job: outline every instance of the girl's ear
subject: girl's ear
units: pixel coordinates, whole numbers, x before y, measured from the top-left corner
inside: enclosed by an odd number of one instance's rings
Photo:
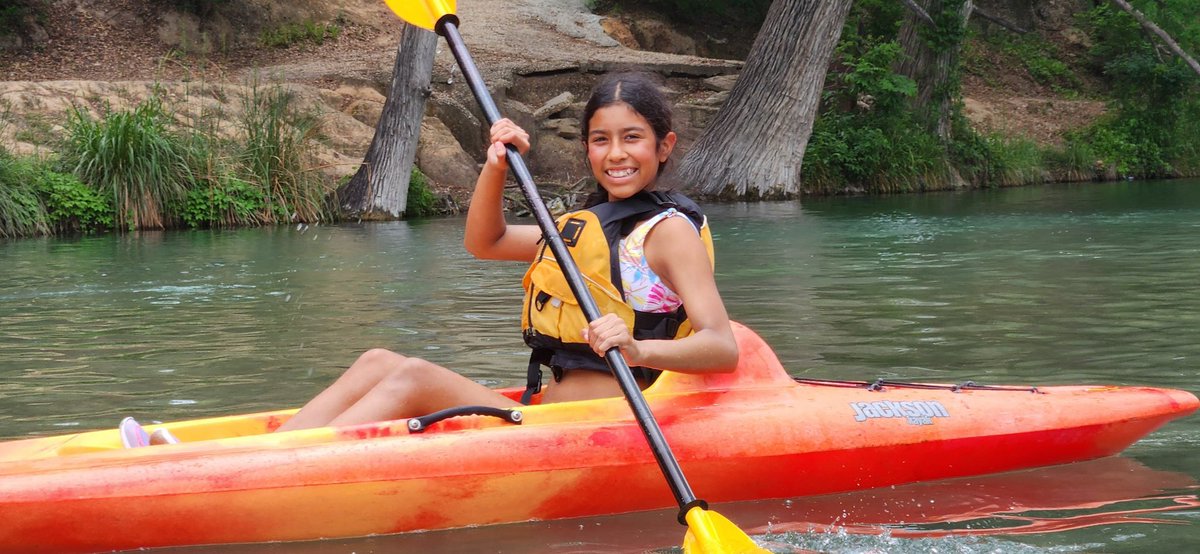
[[[658,149],[658,158],[660,163],[665,163],[672,152],[677,140],[677,136],[675,132],[672,131],[667,133],[665,137],[659,142]]]

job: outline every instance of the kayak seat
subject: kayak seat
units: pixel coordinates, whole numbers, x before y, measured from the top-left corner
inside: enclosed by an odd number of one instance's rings
[[[648,394],[695,390],[707,390],[749,386],[785,385],[790,386],[796,384],[772,350],[759,335],[746,326],[736,322],[730,322],[739,348],[739,361],[735,371],[727,373],[694,374],[666,371],[644,392]]]

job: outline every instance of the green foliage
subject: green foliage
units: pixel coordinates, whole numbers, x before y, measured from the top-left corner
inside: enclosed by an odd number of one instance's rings
[[[45,210],[31,181],[36,171],[30,163],[15,158],[0,148],[0,238],[6,238],[49,234],[49,227]]]
[[[117,211],[117,224],[123,229],[162,228],[172,222],[167,205],[182,200],[192,180],[190,169],[187,163],[188,153],[183,139],[166,126],[172,120],[157,96],[152,96],[135,107],[132,111],[114,112],[106,108],[100,119],[95,119],[86,111],[77,107],[72,111],[68,125],[68,137],[61,152],[63,165],[81,179],[112,199]]]
[[[811,191],[838,192],[849,188],[862,189],[871,192],[899,192],[941,187],[946,182],[943,150],[934,136],[924,130],[907,108],[907,100],[916,93],[915,82],[892,72],[891,66],[902,53],[896,41],[861,36],[851,33],[839,44],[838,51],[843,71],[830,75],[831,85],[824,98],[824,109],[816,121],[805,154],[803,165],[805,188]]]
[[[405,213],[406,217],[423,217],[435,214],[437,210],[437,198],[430,186],[425,175],[414,166],[412,171],[408,189]]]
[[[1088,129],[1072,136],[1069,140],[1087,144],[1095,154],[1100,165],[1120,176],[1151,177],[1176,175],[1197,164],[1195,155],[1200,149],[1200,133],[1187,115],[1200,112],[1200,80],[1180,59],[1164,54],[1149,41],[1138,23],[1126,13],[1106,3],[1087,11],[1082,19],[1093,40],[1092,56],[1093,66],[1106,79],[1112,94],[1108,115]],[[1200,7],[1193,3],[1169,2],[1139,2],[1135,4],[1147,16],[1175,35],[1185,49],[1200,45]]]
[[[265,204],[265,198],[263,189],[231,175],[225,175],[220,178],[209,180],[189,191],[182,213],[183,220],[189,226],[195,228],[246,226],[258,224]]]
[[[319,139],[319,114],[295,109],[294,96],[281,86],[261,87],[255,84],[244,98],[237,136],[222,139],[221,114],[195,113],[185,130],[180,129],[175,119],[186,120],[188,115],[168,112],[157,93],[128,111],[115,111],[106,106],[98,118],[78,106],[69,115],[66,135],[56,165],[71,173],[55,173],[48,163],[14,158],[0,147],[0,218],[4,224],[3,236],[26,236],[56,232],[92,232],[114,228],[125,230],[168,227],[184,224],[196,228],[240,226],[297,221],[312,222],[330,217],[325,201],[325,176],[310,166],[312,144]],[[410,192],[417,210],[432,212],[435,201],[423,180]]]
[[[846,70],[838,76],[844,87],[841,91],[850,101],[869,103],[872,113],[890,115],[896,114],[904,109],[904,103],[917,92],[916,84],[912,79],[892,72],[891,66],[901,55],[900,45],[894,41],[875,43],[867,40],[861,44],[850,40],[840,43],[838,51]]]
[[[287,48],[297,43],[306,42],[321,44],[327,39],[334,40],[340,35],[341,27],[333,23],[325,24],[309,20],[299,23],[288,23],[272,29],[266,29],[260,34],[259,41],[262,46],[278,48]]]
[[[50,225],[59,233],[94,233],[112,229],[115,221],[115,210],[110,198],[102,195],[96,190],[88,186],[73,175],[51,171],[47,167],[39,172],[34,181],[35,187],[39,194],[43,198]]]
[[[968,33],[961,14],[961,7],[965,0],[943,0],[941,9],[929,14],[934,22],[935,26],[921,25],[918,29],[918,34],[934,52],[942,53],[958,48],[963,43]]]
[[[1079,140],[1068,140],[1065,145],[1059,148],[1050,148],[1044,152],[1045,166],[1056,181],[1079,181],[1092,180],[1102,176],[1098,174],[1104,167],[1097,166],[1098,157],[1090,144]]]
[[[1117,176],[1155,177],[1172,176],[1175,172],[1170,160],[1169,147],[1157,142],[1155,136],[1160,132],[1152,125],[1147,125],[1147,121],[1117,115],[1106,117],[1082,132],[1073,134],[1071,138],[1085,142],[1095,153],[1103,165],[1114,167]]]
[[[264,91],[256,83],[250,95],[243,98],[243,110],[240,123],[244,139],[237,157],[240,166],[238,173],[243,179],[256,183],[264,189],[265,207],[262,217],[264,222],[316,221],[327,218],[328,212],[324,202],[323,180],[319,172],[308,170],[305,166],[310,157],[310,145],[318,139],[319,123],[318,114],[293,109],[294,95],[282,87],[277,86]]]
[[[879,193],[902,192],[941,188],[945,181],[942,149],[935,137],[926,132],[910,118],[896,118],[891,121],[865,118],[846,113],[829,112],[821,115],[816,122],[806,150],[803,168],[805,189],[816,192],[835,193],[850,188]]]
[[[1048,176],[1044,168],[1045,153],[1036,143],[1029,139],[1008,137],[996,134],[981,135],[973,130],[966,118],[958,110],[952,121],[952,140],[948,143],[950,160],[961,176],[977,186],[994,187],[1019,186],[1045,182]]]

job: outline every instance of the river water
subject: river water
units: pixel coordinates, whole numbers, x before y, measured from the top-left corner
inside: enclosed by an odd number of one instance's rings
[[[1043,186],[972,192],[709,206],[717,250],[717,279],[732,317],[760,333],[794,375],[806,377],[1032,384],[1137,384],[1200,390],[1200,180]],[[527,353],[518,336],[521,265],[473,260],[463,250],[461,217],[396,223],[185,232],[143,232],[130,235],[0,242],[0,438],[53,434],[114,426],[124,416],[166,421],[301,405],[368,347],[383,346],[435,360],[492,386],[521,386]],[[717,506],[780,552],[799,547],[828,552],[1148,552],[1200,550],[1200,415],[1172,423],[1114,458],[1072,466],[823,497]],[[352,540],[191,551],[354,552],[376,551],[598,552],[670,549],[683,537],[671,511],[657,513]]]

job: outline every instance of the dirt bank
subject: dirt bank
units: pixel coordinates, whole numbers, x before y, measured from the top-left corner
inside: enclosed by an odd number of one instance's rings
[[[381,1],[347,0],[331,3],[314,0],[247,0],[223,11],[197,15],[167,10],[156,0],[59,0],[48,3],[38,28],[20,49],[0,50],[4,79],[0,84],[0,139],[7,148],[25,154],[48,151],[71,105],[126,107],[142,99],[154,82],[164,83],[176,97],[234,112],[238,95],[251,80],[286,83],[307,105],[324,112],[328,140],[319,155],[321,165],[333,178],[354,172],[366,149],[388,85],[401,25]],[[754,33],[745,31],[723,39],[654,21],[647,13],[606,19],[588,12],[584,0],[475,0],[458,5],[462,34],[503,109],[531,118],[552,99],[569,93],[577,103],[597,73],[629,65],[653,68],[667,76],[683,115],[683,150],[719,105],[708,77],[737,74],[740,61],[694,55],[708,50],[697,37],[726,44],[726,51],[747,52]],[[1065,99],[1014,70],[995,76],[965,75],[966,114],[983,131],[1030,137],[1045,145],[1059,141],[1063,130],[1084,125],[1104,110],[1099,102]],[[431,102],[421,141],[445,158],[438,163],[461,166],[434,173],[437,187],[451,196],[465,198],[474,161],[478,161],[480,125],[469,94],[446,47],[438,51]],[[529,120],[531,125],[548,126],[531,160],[540,180],[567,184],[580,177],[568,122],[571,109]],[[338,35],[320,43],[299,41],[284,49],[258,46],[261,33],[298,21],[336,24]]]

